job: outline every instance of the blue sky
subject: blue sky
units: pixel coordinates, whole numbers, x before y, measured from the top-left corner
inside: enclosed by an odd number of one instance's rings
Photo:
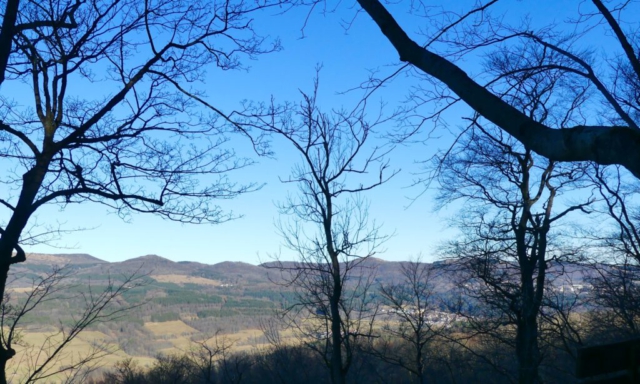
[[[222,207],[244,216],[240,219],[219,225],[184,225],[147,215],[134,215],[130,222],[125,222],[99,205],[70,206],[62,212],[55,206],[42,208],[36,215],[40,221],[58,220],[67,228],[94,228],[89,230],[67,234],[56,244],[63,249],[42,245],[29,248],[32,252],[70,252],[87,253],[109,261],[118,261],[147,254],[156,254],[176,261],[185,260],[213,263],[229,260],[257,263],[282,250],[285,258],[295,257],[283,249],[274,225],[278,214],[274,203],[284,199],[288,192],[295,192],[292,186],[280,184],[279,177],[286,178],[297,158],[291,149],[279,142],[274,142],[275,159],[255,157],[251,152],[246,139],[234,136],[232,144],[239,153],[253,157],[259,164],[230,176],[236,181],[266,183],[262,189],[230,201],[221,202]],[[239,106],[241,100],[267,101],[272,95],[279,101],[298,100],[298,89],[310,90],[317,65],[322,63],[321,80],[321,104],[324,108],[353,106],[362,94],[354,92],[343,95],[337,93],[356,86],[367,79],[369,71],[378,70],[382,73],[391,73],[398,64],[397,54],[366,14],[359,14],[351,28],[346,30],[340,26],[340,21],[353,17],[355,10],[344,3],[335,14],[322,15],[317,12],[313,14],[302,38],[300,29],[305,12],[301,10],[278,16],[267,15],[256,20],[256,28],[282,40],[284,50],[244,62],[251,68],[247,71],[211,72],[206,80],[209,100],[218,107],[228,111]],[[453,212],[434,212],[429,192],[414,200],[423,190],[422,186],[411,187],[420,168],[415,162],[429,157],[439,148],[445,147],[452,137],[443,135],[426,143],[400,147],[390,155],[392,168],[403,170],[392,181],[364,195],[371,202],[370,217],[382,225],[382,233],[395,234],[385,245],[386,252],[377,256],[387,260],[404,260],[421,253],[430,261],[436,244],[455,233],[447,228],[445,217]],[[561,18],[564,10],[575,10],[575,1],[539,1],[528,10],[523,9],[531,2],[509,2],[508,17],[521,17],[528,11],[536,18],[543,18],[545,23],[552,21],[549,16]],[[374,99],[387,101],[390,110],[405,98],[415,79],[402,75],[376,95]],[[409,31],[415,30],[425,21],[406,16],[406,4],[402,3],[391,8]],[[447,123],[454,128],[464,124],[462,118],[469,115],[465,108],[459,107],[450,112]],[[461,64],[473,67],[473,61]]]

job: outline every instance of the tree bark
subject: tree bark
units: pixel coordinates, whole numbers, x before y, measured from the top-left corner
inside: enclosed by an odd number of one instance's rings
[[[18,246],[21,234],[27,224],[32,212],[32,206],[46,174],[48,167],[50,161],[45,158],[39,158],[35,166],[23,175],[23,183],[18,201],[9,221],[0,238],[0,305],[4,305],[4,297],[10,266],[15,263],[24,261],[23,255],[13,256],[14,249],[20,249]],[[15,355],[15,350],[10,346],[0,342],[0,384],[4,384],[7,382],[6,373],[6,366],[8,361]]]
[[[517,330],[516,347],[517,358],[519,363],[518,375],[520,384],[531,384],[539,382],[538,368],[539,362],[539,354],[537,328],[537,320],[536,316],[526,316],[522,318]]]
[[[4,343],[0,343],[0,384],[7,384],[6,370],[6,366],[8,361],[15,355],[15,351],[11,348],[7,348]],[[7,281],[9,268],[9,264],[4,264],[4,263],[0,265],[0,288],[2,295],[0,295],[0,306],[3,302],[5,287]]]
[[[498,97],[472,79],[457,65],[419,45],[409,37],[383,5],[377,0],[358,0],[358,2],[374,21],[399,54],[400,60],[411,64],[423,72],[440,80],[478,113],[517,139],[530,149],[543,156],[556,161],[593,161],[601,165],[619,164],[631,171],[638,179],[640,176],[640,130],[622,126],[578,126],[566,129],[555,129],[535,121]]]
[[[330,297],[332,345],[331,366],[331,376],[333,384],[345,384],[345,378],[343,372],[342,351],[341,318],[339,308],[339,303],[342,293],[342,286],[340,270],[340,266],[336,257],[333,263],[333,291]]]
[[[8,0],[5,6],[2,28],[0,32],[0,85],[4,82],[6,69],[11,51],[12,42],[15,32],[15,27],[19,6],[19,0]]]
[[[532,275],[529,270],[524,272],[522,281],[521,314],[517,324],[516,337],[516,354],[518,362],[518,380],[519,384],[533,384],[539,382],[538,367],[540,359],[540,355],[538,343],[538,326],[537,321],[538,309],[535,303],[534,289]]]
[[[422,348],[417,348],[416,358],[417,366],[418,378],[418,382],[421,384],[426,384],[426,380],[425,376],[424,371],[423,357]]]

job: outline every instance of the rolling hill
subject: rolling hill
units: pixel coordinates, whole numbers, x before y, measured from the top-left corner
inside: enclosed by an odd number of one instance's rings
[[[28,296],[34,283],[51,271],[56,265],[68,272],[57,297],[43,303],[25,316],[20,325],[26,335],[42,335],[68,325],[83,311],[87,298],[103,291],[132,275],[138,276],[135,282],[127,286],[117,304],[120,308],[132,307],[116,318],[93,326],[91,331],[108,339],[126,355],[152,357],[158,354],[187,348],[191,339],[219,332],[238,335],[238,347],[265,342],[257,331],[262,318],[272,315],[276,309],[285,307],[295,302],[296,297],[291,287],[281,284],[280,273],[273,269],[274,263],[255,265],[239,262],[223,262],[215,264],[192,262],[175,262],[157,255],[147,255],[120,262],[109,262],[84,254],[28,254],[26,262],[12,267],[12,279],[9,289],[11,304],[20,305]],[[402,262],[392,262],[371,258],[362,264],[362,273],[374,273],[373,286],[402,281]],[[558,279],[556,284],[582,284],[584,276],[580,265],[553,266],[551,274],[572,279]],[[445,295],[453,287],[450,272],[438,272],[432,279],[436,294]],[[295,265],[287,262],[288,267]],[[431,267],[440,265],[436,262]]]

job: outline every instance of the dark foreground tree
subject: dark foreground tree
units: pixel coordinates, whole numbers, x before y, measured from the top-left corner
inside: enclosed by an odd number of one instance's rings
[[[373,20],[398,53],[401,61],[406,62],[431,78],[437,79],[458,97],[451,95],[447,100],[462,100],[478,113],[535,152],[554,161],[593,161],[603,165],[620,164],[640,179],[640,98],[640,65],[637,16],[638,2],[620,1],[606,4],[600,0],[574,4],[576,16],[563,25],[534,27],[530,22],[519,26],[505,25],[502,17],[492,18],[489,10],[501,4],[495,0],[482,2],[461,16],[453,11],[447,12],[438,7],[419,6],[413,9],[417,13],[422,13],[426,25],[451,23],[431,31],[426,42],[417,42],[409,36],[379,0],[358,0],[359,4]],[[456,58],[468,55],[475,51],[493,49],[493,53],[503,53],[519,59],[521,66],[504,75],[535,72],[561,73],[570,77],[574,87],[588,87],[593,90],[591,97],[593,111],[598,111],[585,122],[563,127],[552,122],[540,122],[523,112],[509,101],[501,97],[505,89],[500,76],[487,79],[473,79],[454,62]],[[601,62],[591,48],[589,32],[597,33],[605,54]],[[541,54],[544,60],[531,67],[528,57],[533,54]],[[440,55],[434,47],[439,44],[445,47]]]
[[[546,290],[551,289],[549,268],[569,259],[573,253],[561,249],[554,240],[553,226],[571,211],[583,209],[586,204],[569,205],[558,198],[582,178],[584,170],[576,167],[565,167],[534,155],[530,149],[520,146],[515,140],[496,128],[484,127],[474,120],[471,127],[460,139],[459,146],[438,163],[439,201],[444,204],[460,201],[464,202],[464,213],[452,220],[463,234],[443,248],[445,256],[452,259],[444,268],[454,275],[467,303],[460,311],[472,331],[469,336],[490,337],[512,348],[517,360],[517,383],[535,383],[542,381],[538,368],[543,360],[540,317],[543,307]],[[505,374],[509,373],[505,357],[499,362],[485,358]]]
[[[291,325],[304,334],[306,344],[320,354],[330,369],[333,383],[344,383],[352,362],[356,344],[359,339],[370,335],[375,309],[371,308],[372,301],[371,288],[374,270],[365,260],[374,255],[386,237],[380,234],[375,222],[369,223],[367,203],[359,195],[386,182],[394,173],[388,171],[388,164],[384,157],[387,151],[374,144],[374,127],[383,120],[368,123],[363,111],[323,113],[316,105],[317,83],[313,95],[303,95],[304,100],[288,117],[274,124],[265,118],[261,120],[260,127],[280,136],[300,157],[300,162],[294,166],[291,176],[284,182],[295,184],[300,192],[279,206],[281,213],[292,218],[280,225],[286,246],[297,254],[299,261],[290,264],[281,262],[275,263],[287,284],[296,288],[297,302],[288,311],[286,315]]]
[[[23,232],[35,212],[44,205],[95,202],[106,205],[124,217],[136,212],[153,213],[167,219],[188,223],[220,223],[233,217],[216,206],[216,199],[228,199],[253,189],[253,185],[236,185],[227,179],[227,172],[249,165],[250,161],[236,158],[232,149],[226,146],[225,127],[228,117],[208,103],[201,83],[208,69],[230,70],[241,67],[240,60],[277,49],[277,41],[269,42],[252,29],[251,14],[277,4],[278,0],[256,3],[231,0],[213,2],[152,0],[28,1],[6,1],[0,40],[0,72],[3,79],[0,103],[0,165],[4,171],[1,181],[5,187],[0,198],[0,298],[3,297],[10,265],[26,260],[20,244]],[[3,343],[0,347],[0,383],[6,382],[4,367],[15,351]]]

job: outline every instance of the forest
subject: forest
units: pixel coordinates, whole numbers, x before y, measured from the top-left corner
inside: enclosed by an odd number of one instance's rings
[[[454,2],[391,2],[360,0],[350,3],[310,0],[48,0],[4,0],[0,36],[0,323],[0,382],[178,383],[239,382],[416,382],[638,382],[638,323],[640,312],[640,201],[640,32],[638,2],[594,0],[553,6],[560,20],[544,11],[545,1],[531,8],[495,0]],[[42,255],[28,249],[55,241],[75,232],[56,217],[74,206],[101,207],[125,221],[149,214],[179,225],[222,225],[241,218],[223,202],[252,195],[263,187],[256,174],[245,177],[259,159],[275,159],[286,151],[291,173],[278,179],[292,189],[275,203],[279,215],[274,223],[283,249],[259,265],[224,263],[212,265],[149,256],[113,264],[87,255]],[[324,70],[318,62],[309,88],[300,83],[295,100],[280,101],[255,83],[243,90],[235,108],[225,104],[219,81],[252,71],[248,62],[269,60],[283,52],[278,25],[296,21],[302,38],[321,20],[339,14],[338,28],[346,35],[368,27],[367,41],[350,42],[371,49],[384,43],[390,65],[348,74],[357,85],[333,91],[356,96],[349,105],[334,106],[323,97]],[[379,258],[393,236],[372,213],[370,196],[393,183],[403,171],[394,162],[410,153],[424,153],[413,161],[411,188],[428,197],[455,235],[432,244],[432,254],[392,263]],[[128,356],[108,366],[99,363],[119,353],[147,358],[145,365]],[[232,335],[245,329],[260,331],[242,346]],[[386,89],[403,87],[401,101],[382,98]],[[177,344],[162,330],[189,336],[186,344]]]

